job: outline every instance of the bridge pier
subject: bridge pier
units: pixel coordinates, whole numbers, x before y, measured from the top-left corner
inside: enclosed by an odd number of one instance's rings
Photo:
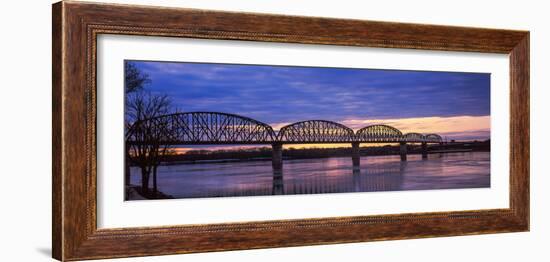
[[[424,141],[421,145],[422,157],[422,159],[427,159],[428,157],[427,143],[425,142]]]
[[[352,145],[352,157],[353,169],[359,169],[360,167],[360,143],[358,142],[353,142]]]
[[[401,161],[407,161],[407,146],[406,142],[400,142],[400,153]]]
[[[280,143],[273,143],[272,146],[272,166],[273,170],[282,170],[283,163],[282,160],[282,144]]]

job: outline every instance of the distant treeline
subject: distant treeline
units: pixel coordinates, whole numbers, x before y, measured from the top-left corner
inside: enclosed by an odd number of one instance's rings
[[[163,157],[162,162],[168,163],[171,162],[193,163],[195,161],[214,161],[229,160],[233,161],[242,160],[264,160],[271,159],[272,152],[270,147],[259,147],[257,148],[250,148],[230,150],[195,150],[189,151],[183,154],[170,154]],[[351,147],[329,148],[292,148],[283,149],[283,159],[304,159],[351,156]],[[428,150],[432,151],[490,151],[490,140],[484,141],[461,142],[442,144],[430,144]],[[360,147],[360,155],[365,156],[398,155],[401,149],[397,143],[392,145]],[[407,154],[421,154],[421,144],[408,144],[407,149]]]

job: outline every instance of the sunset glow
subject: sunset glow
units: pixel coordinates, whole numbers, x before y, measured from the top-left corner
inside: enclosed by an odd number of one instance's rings
[[[126,61],[126,84],[139,83],[137,91],[127,84],[126,123],[132,123],[127,130],[128,159],[135,164],[127,170],[130,184],[139,185],[128,198],[137,200],[141,196],[152,199],[312,194],[467,188],[485,188],[491,185],[490,169],[491,129],[490,73],[480,73],[313,67],[178,62]],[[148,190],[152,178],[153,194]]]
[[[425,134],[437,133],[447,140],[465,141],[490,139],[490,75],[477,73],[412,71],[336,68],[275,66],[223,64],[132,61],[136,66],[150,77],[152,81],[148,89],[154,93],[167,94],[171,99],[176,110],[183,112],[210,111],[231,113],[251,118],[269,125],[276,131],[286,125],[300,121],[321,119],[340,123],[356,131],[361,128],[376,124],[390,125],[400,130],[403,134],[413,132]],[[183,153],[193,150],[236,150],[262,147],[266,145],[210,145],[206,146],[179,147],[173,151]],[[319,148],[348,147],[348,144],[309,144],[307,145],[284,145],[284,148],[315,147]]]

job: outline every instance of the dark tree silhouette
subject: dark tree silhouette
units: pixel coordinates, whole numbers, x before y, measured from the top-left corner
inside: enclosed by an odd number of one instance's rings
[[[169,123],[163,118],[156,119],[155,117],[170,113],[171,102],[167,95],[157,95],[142,91],[138,91],[127,95],[126,111],[126,118],[132,122],[126,132],[126,141],[141,141],[146,143],[138,144],[133,144],[127,148],[129,157],[131,156],[135,164],[141,168],[141,191],[144,196],[150,196],[149,189],[149,183],[151,175],[153,176],[153,196],[158,192],[157,181],[157,169],[165,155],[171,152],[169,146],[160,144],[160,141],[164,141],[169,140],[172,133]]]
[[[145,196],[149,196],[149,182],[151,174],[153,175],[153,184],[154,194],[158,193],[157,182],[157,168],[163,156],[171,152],[167,146],[156,144],[161,137],[166,135],[167,130],[162,128],[162,123],[152,123],[144,124],[143,120],[155,117],[169,112],[171,103],[167,96],[163,95],[155,95],[145,91],[145,85],[151,83],[149,76],[143,72],[131,61],[125,61],[124,65],[125,81],[125,120],[126,142],[130,136],[138,137],[143,141],[153,142],[149,145],[131,146],[126,143],[125,185],[130,186],[130,160],[135,159],[136,164],[141,168],[142,180],[141,191]],[[133,129],[133,134],[129,133],[130,129],[133,126],[139,125]]]
[[[148,74],[145,73],[135,66],[135,64],[130,61],[125,61],[124,65],[125,75],[125,92],[126,94],[143,90],[145,85],[151,83],[151,81]]]

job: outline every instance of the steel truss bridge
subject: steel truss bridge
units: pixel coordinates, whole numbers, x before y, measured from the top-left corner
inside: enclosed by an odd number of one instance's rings
[[[441,136],[434,134],[408,133],[404,134],[396,128],[386,125],[377,124],[364,127],[354,132],[351,128],[335,122],[324,120],[310,120],[297,122],[284,126],[277,132],[269,125],[250,118],[234,114],[215,112],[186,112],[164,115],[135,122],[128,130],[126,136],[127,144],[131,145],[148,144],[154,143],[160,145],[203,145],[226,144],[270,144],[273,148],[273,166],[276,170],[282,167],[282,144],[289,144],[348,143],[352,143],[352,157],[354,166],[359,166],[359,143],[400,143],[401,160],[406,160],[406,143],[422,143],[423,158],[427,156],[427,144],[443,142]]]

